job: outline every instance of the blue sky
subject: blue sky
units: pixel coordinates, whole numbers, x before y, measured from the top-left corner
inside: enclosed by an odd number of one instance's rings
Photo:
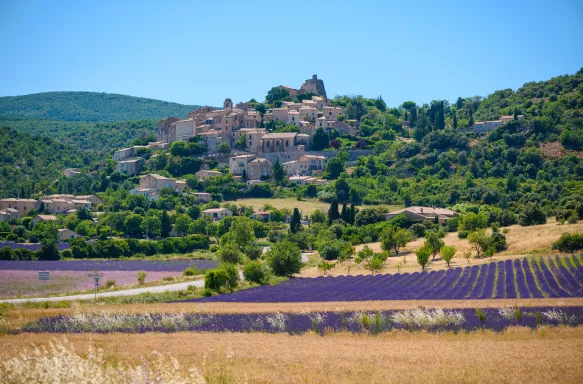
[[[544,80],[557,75],[574,73],[583,66],[583,2],[579,0],[525,1],[312,1],[50,1],[2,0],[0,6],[0,97],[48,91],[94,91],[126,94],[191,104],[221,105],[226,96],[236,102],[252,98],[263,99],[270,87],[281,84],[297,87],[314,73],[323,79],[329,96],[344,94],[372,97],[382,95],[390,107],[408,100],[424,103],[434,99],[454,100],[459,96],[486,95],[498,89],[517,88],[526,82]]]

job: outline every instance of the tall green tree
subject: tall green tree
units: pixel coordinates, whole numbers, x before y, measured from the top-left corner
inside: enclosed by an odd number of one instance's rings
[[[272,169],[272,176],[276,184],[277,185],[281,185],[281,184],[285,177],[285,171],[282,165],[280,163],[278,158]]]
[[[311,149],[315,151],[320,151],[325,149],[329,147],[330,139],[329,135],[321,128],[318,128],[312,138],[312,144]]]
[[[293,233],[297,233],[301,228],[301,216],[300,212],[298,208],[294,208],[290,223],[290,232]]]
[[[328,212],[328,220],[329,224],[330,224],[339,218],[340,218],[340,216],[338,208],[338,199],[335,197],[333,197]]]
[[[166,210],[165,209],[162,213],[161,220],[161,236],[163,237],[167,237],[169,236],[172,229],[172,223],[170,218]]]

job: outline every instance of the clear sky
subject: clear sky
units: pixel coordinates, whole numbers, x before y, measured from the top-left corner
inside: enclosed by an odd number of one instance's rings
[[[389,106],[397,106],[408,99],[421,103],[436,99],[454,100],[459,96],[486,95],[498,89],[517,88],[526,82],[544,80],[554,76],[573,73],[583,66],[583,0],[527,1],[318,1],[229,1],[58,1],[0,0],[0,97],[50,91],[97,91],[147,97],[188,104],[221,105],[226,96],[236,102],[253,98],[262,100],[269,88],[280,84],[297,87],[314,74],[323,79],[329,97],[339,94],[362,95],[369,97],[383,96]]]

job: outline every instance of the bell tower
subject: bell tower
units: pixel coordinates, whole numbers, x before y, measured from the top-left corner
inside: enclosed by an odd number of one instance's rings
[[[224,102],[223,109],[226,113],[231,113],[233,109],[233,103],[231,99],[230,98],[226,98]]]

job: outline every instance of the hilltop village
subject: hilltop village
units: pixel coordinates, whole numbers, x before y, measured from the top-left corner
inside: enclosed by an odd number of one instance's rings
[[[197,142],[201,147],[204,158],[217,160],[219,164],[224,162],[234,179],[252,184],[262,182],[271,178],[274,164],[280,163],[290,181],[301,185],[326,183],[325,179],[320,178],[328,158],[335,155],[334,151],[312,151],[313,137],[318,131],[341,136],[356,135],[358,131],[356,120],[346,120],[344,108],[335,106],[327,97],[323,81],[314,75],[298,89],[285,86],[274,87],[292,101],[276,101],[277,108],[265,109],[263,104],[252,102],[242,102],[234,105],[230,98],[225,99],[222,109],[204,107],[189,113],[187,120],[170,117],[160,122],[157,129],[157,141],[143,146],[135,146],[118,150],[113,155],[118,171],[130,175],[136,175],[141,172],[146,161],[139,153],[144,150],[165,151],[175,142]],[[141,193],[149,199],[155,199],[160,188],[150,181],[150,177],[131,193]],[[153,175],[154,179],[178,191],[183,191],[184,182]],[[202,169],[195,174],[201,179],[222,175],[218,170]]]

